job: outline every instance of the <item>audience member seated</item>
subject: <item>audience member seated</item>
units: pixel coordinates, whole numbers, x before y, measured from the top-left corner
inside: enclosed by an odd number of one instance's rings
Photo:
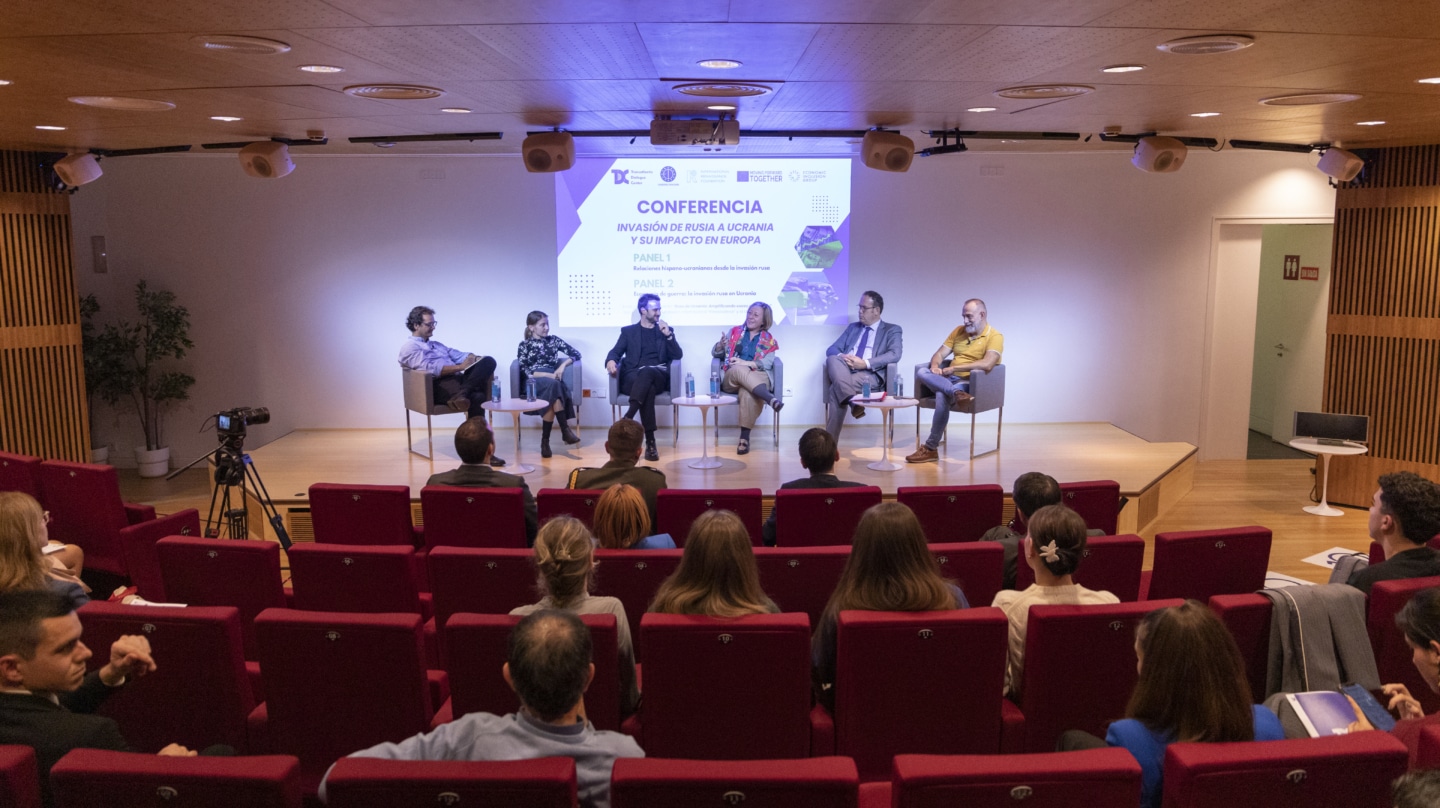
[[[1034,605],[1118,604],[1118,598],[1110,592],[1091,590],[1074,583],[1072,576],[1084,557],[1086,545],[1086,527],[1083,518],[1064,505],[1048,505],[1037,510],[1026,520],[1027,534],[1022,541],[1024,561],[1034,570],[1035,583],[1023,591],[1005,590],[997,593],[992,604],[1006,613],[1009,623],[1009,649],[1006,678],[1007,691],[1017,696],[1022,682],[1023,665],[1029,609]]]
[[[589,631],[579,619],[568,612],[546,609],[526,616],[512,631],[503,676],[520,699],[520,711],[504,716],[473,712],[429,732],[395,743],[383,743],[349,756],[398,760],[512,760],[563,756],[575,760],[579,805],[583,808],[608,808],[611,772],[615,759],[645,756],[633,738],[613,731],[597,730],[586,720],[583,695],[594,675]],[[327,797],[323,780],[319,791],[322,801]]]
[[[636,421],[626,418],[617,421],[609,428],[605,448],[611,459],[600,468],[576,468],[570,474],[567,485],[568,489],[605,489],[617,483],[630,484],[641,492],[647,505],[651,524],[656,524],[656,492],[666,488],[666,478],[664,472],[653,467],[637,465],[643,451],[644,428]]]
[[[1412,472],[1404,471],[1381,476],[1369,510],[1368,529],[1370,537],[1382,545],[1386,561],[1353,572],[1347,583],[1368,594],[1376,581],[1426,577],[1440,575],[1440,552],[1428,547],[1426,543],[1440,533],[1440,486]]]
[[[494,445],[494,437],[482,416],[471,417],[457,429],[455,435],[455,449],[463,464],[456,469],[431,475],[425,485],[501,488],[520,488],[523,495],[525,514],[527,544],[533,544],[538,528],[538,520],[536,503],[523,477],[493,470],[491,461]]]
[[[981,537],[981,541],[999,541],[1004,549],[1002,587],[1012,591],[1016,586],[1020,541],[1025,536],[1027,520],[1040,508],[1062,503],[1062,494],[1058,483],[1052,476],[1032,471],[1021,475],[1014,482],[1012,496],[1015,507],[1015,516],[1011,523],[991,528]],[[1087,530],[1087,535],[1104,535],[1102,530]]]
[[[1420,771],[1412,771],[1397,779],[1393,785],[1393,808],[1434,808],[1440,804],[1440,768]]]
[[[813,674],[818,699],[828,708],[833,708],[839,613],[845,610],[893,611],[931,611],[969,608],[969,604],[960,588],[942,576],[938,563],[930,551],[918,519],[907,505],[891,502],[874,506],[867,510],[857,526],[851,550],[840,578],[815,628],[812,643]]]
[[[1137,625],[1135,646],[1139,678],[1126,711],[1126,717],[1111,724],[1104,741],[1081,731],[1066,732],[1060,740],[1061,751],[1106,745],[1127,748],[1142,767],[1141,808],[1160,808],[1162,800],[1163,764],[1167,745],[1179,742],[1226,742],[1284,740],[1284,732],[1278,717],[1265,706],[1252,704],[1242,659],[1235,641],[1222,622],[1204,605],[1191,599],[1183,604],[1151,612]]]
[[[593,519],[594,535],[600,546],[606,549],[629,549],[652,550],[677,549],[673,539],[668,533],[651,534],[652,524],[648,507],[642,494],[633,486],[626,484],[616,484],[605,490],[596,502]]]
[[[534,562],[538,572],[537,587],[543,596],[538,603],[514,608],[509,614],[523,616],[545,609],[561,610],[577,614],[610,614],[616,617],[621,710],[626,715],[634,712],[639,700],[632,640],[624,606],[616,597],[590,595],[594,581],[596,565],[593,554],[594,539],[581,521],[570,516],[558,516],[548,521],[538,534],[534,546]]]
[[[0,592],[28,589],[48,589],[71,599],[75,609],[89,602],[88,589],[62,562],[52,562],[56,554],[48,556],[43,552],[48,543],[49,512],[43,510],[35,499],[26,493],[0,491]],[[73,558],[84,559],[77,546]]]
[[[1412,660],[1421,677],[1434,692],[1440,693],[1440,586],[1420,591],[1396,614],[1396,623],[1413,652]],[[1422,729],[1429,725],[1440,724],[1440,711],[1425,717],[1421,705],[1403,683],[1383,684],[1381,690],[1388,698],[1388,708],[1399,718],[1391,732],[1409,747],[1412,767],[1415,763]],[[1357,722],[1350,724],[1350,731],[1370,730],[1374,728],[1356,705]]]
[[[833,472],[834,465],[840,458],[835,437],[824,429],[818,427],[807,430],[801,437],[798,445],[801,464],[809,472],[809,476],[784,483],[779,488],[786,489],[814,489],[860,487],[866,483],[838,479]],[[776,516],[773,508],[762,529],[763,542],[767,546],[776,546]]]
[[[732,618],[752,614],[779,613],[778,606],[762,591],[750,538],[741,519],[730,510],[709,510],[695,519],[688,534],[680,563],[675,572],[661,583],[647,611],[658,613]]]
[[[91,715],[115,689],[156,669],[147,638],[137,635],[123,635],[112,644],[108,664],[87,675],[86,662],[93,654],[80,640],[82,626],[70,597],[41,589],[0,593],[0,744],[22,744],[34,748],[46,803],[50,805],[48,773],[52,766],[71,749],[84,748],[131,751],[113,718]],[[159,751],[160,755],[193,756],[193,752],[175,743]]]

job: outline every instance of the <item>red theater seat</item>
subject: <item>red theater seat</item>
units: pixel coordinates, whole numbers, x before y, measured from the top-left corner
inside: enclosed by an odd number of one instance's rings
[[[1371,731],[1342,736],[1245,743],[1174,743],[1165,752],[1163,796],[1165,808],[1230,808],[1239,804],[1274,808],[1312,808],[1316,806],[1344,806],[1348,808],[1391,808],[1390,784],[1406,771],[1407,751],[1403,743],[1387,732]]]
[[[41,808],[42,804],[35,753],[31,747],[18,745],[0,745],[0,804],[13,808]]]
[[[1149,600],[1184,598],[1207,602],[1213,595],[1250,593],[1263,589],[1271,547],[1271,530],[1258,526],[1216,530],[1158,533],[1154,542],[1153,569],[1142,577],[1141,598]]]
[[[238,608],[247,659],[259,659],[253,628],[253,619],[267,608],[284,608],[287,604],[280,572],[279,545],[273,542],[252,540],[227,540],[171,536],[159,540],[155,546],[159,560],[166,594],[171,601],[194,606],[232,606]]]
[[[301,808],[299,765],[293,756],[174,757],[90,749],[75,749],[62,758],[50,771],[57,808],[152,808],[159,806],[178,808],[217,808],[221,806],[244,806],[248,808]]]
[[[1088,528],[1102,531],[1104,535],[1115,535],[1118,531],[1118,515],[1120,507],[1120,491],[1118,482],[1111,480],[1096,480],[1090,481],[1059,483],[1063,504],[1075,511],[1084,519]]]
[[[550,757],[530,760],[498,761],[397,761],[377,759],[345,758],[338,761],[326,782],[327,805],[331,808],[393,808],[397,806],[503,806],[507,808],[574,808],[577,795],[575,764],[571,758]]]
[[[858,778],[854,762],[844,757],[818,757],[790,760],[707,761],[630,758],[617,760],[612,773],[611,808],[670,808],[674,806],[741,805],[751,808],[851,808],[857,805]]]
[[[876,485],[850,488],[815,489],[781,489],[776,491],[774,506],[776,521],[776,544],[783,547],[800,546],[851,545],[855,528],[865,510],[881,502],[881,490]]]
[[[1236,595],[1218,595],[1211,598],[1208,604],[1230,631],[1238,646],[1245,664],[1253,702],[1258,704],[1266,697],[1271,624],[1274,604],[1268,597],[1258,594],[1240,594]]]
[[[119,531],[128,526],[155,519],[154,507],[121,502],[117,473],[112,466],[72,463],[46,459],[41,465],[41,484],[45,505],[51,512],[50,538],[77,545],[85,552],[85,569],[100,571],[124,578],[129,575]]]
[[[596,503],[603,490],[544,488],[535,493],[538,521],[542,525],[554,516],[565,515],[579,519],[589,528],[593,528],[593,516]]]
[[[963,805],[967,808],[1009,808],[1016,805],[1034,805],[1049,808],[1115,808],[1138,805],[1141,791],[1141,768],[1128,751],[1117,747],[1073,752],[1012,755],[899,755],[894,760],[893,782],[865,784],[861,788],[861,808],[938,808]]]
[[[682,555],[682,550],[615,550],[597,549],[594,554],[598,564],[596,570],[595,589],[592,594],[615,597],[621,601],[625,609],[635,647],[636,661],[640,661],[643,639],[640,624],[659,585],[677,569]]]
[[[657,494],[657,514],[654,532],[670,534],[678,547],[683,548],[691,525],[698,516],[707,510],[720,509],[732,511],[742,519],[754,547],[762,545],[762,491],[758,488],[741,489],[662,489]]]
[[[1109,591],[1123,602],[1132,602],[1138,600],[1141,580],[1145,541],[1134,533],[1117,536],[1099,536],[1087,538],[1085,554],[1079,568],[1073,575],[1074,582],[1095,591]],[[1034,571],[1021,556],[1017,563],[1016,578],[1016,589],[1024,590],[1034,583]]]
[[[1367,617],[1367,627],[1381,683],[1401,682],[1408,687],[1412,695],[1420,701],[1427,715],[1440,709],[1440,699],[1421,678],[1412,661],[1412,651],[1403,634],[1395,624],[1395,617],[1417,592],[1440,585],[1440,576],[1433,577],[1383,581],[1376,582],[1371,589]]]
[[[314,539],[317,543],[376,545],[407,544],[419,547],[423,533],[414,527],[411,512],[410,488],[403,485],[367,485],[318,483],[308,488]]]
[[[469,547],[526,548],[527,540],[523,493],[521,488],[482,488],[426,485],[420,493],[425,526],[423,537],[427,551],[439,547]]]
[[[169,602],[164,588],[156,544],[160,539],[168,536],[199,537],[201,533],[198,510],[192,508],[123,528],[119,533],[131,583],[137,587],[137,594],[150,602]]]
[[[372,613],[395,612],[418,613],[427,619],[433,615],[430,595],[421,593],[416,569],[414,548],[408,545],[353,546],[297,543],[287,553],[293,590],[293,608],[310,611],[330,611]]]
[[[27,494],[41,503],[45,508],[45,501],[42,495],[40,475],[41,458],[6,452],[0,452],[0,491],[14,491]]]
[[[911,508],[921,523],[928,541],[933,543],[977,541],[985,532],[1001,523],[1003,510],[1003,488],[994,484],[964,486],[898,487],[895,500]]]
[[[1003,547],[997,542],[963,542],[959,543],[931,544],[929,548],[940,567],[942,576],[955,582],[962,590],[971,607],[989,606],[1003,586]]]
[[[850,548],[846,546],[827,547],[755,547],[754,552],[762,589],[786,612],[805,612],[813,625],[817,624],[848,560]]]

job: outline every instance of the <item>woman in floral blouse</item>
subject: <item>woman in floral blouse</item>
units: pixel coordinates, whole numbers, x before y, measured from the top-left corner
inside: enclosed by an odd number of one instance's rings
[[[740,433],[737,449],[737,455],[748,454],[750,433],[763,407],[768,405],[778,412],[784,404],[774,396],[770,374],[778,344],[768,329],[773,326],[773,314],[770,306],[763,302],[755,302],[747,309],[746,323],[723,333],[721,339],[714,347],[713,356],[722,359],[722,391],[729,393],[738,393]]]
[[[543,414],[541,454],[545,459],[552,456],[549,440],[557,414],[563,441],[568,444],[577,444],[581,440],[569,426],[568,419],[575,417],[573,402],[569,391],[563,381],[563,373],[567,364],[581,359],[581,354],[562,339],[549,333],[548,315],[540,311],[531,311],[526,318],[525,339],[518,346],[517,356],[520,366],[522,390],[513,391],[517,397],[523,396],[523,386],[528,378],[536,380],[536,402],[546,402],[549,406],[539,407],[530,414]]]

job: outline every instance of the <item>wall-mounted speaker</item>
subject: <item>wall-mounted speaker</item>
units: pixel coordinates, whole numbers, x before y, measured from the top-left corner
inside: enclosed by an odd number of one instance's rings
[[[522,153],[527,171],[537,173],[550,173],[568,170],[574,166],[575,152],[573,135],[565,132],[548,132],[530,135],[522,142]]]
[[[881,131],[869,131],[864,135],[861,153],[864,165],[870,168],[891,172],[906,172],[914,157],[914,144],[912,140],[898,133]]]
[[[1353,180],[1364,167],[1364,161],[1352,152],[1337,147],[1333,147],[1326,150],[1320,157],[1317,167],[1321,172],[1341,182],[1347,182]]]
[[[1171,173],[1179,170],[1184,163],[1187,153],[1187,147],[1176,138],[1159,136],[1142,137],[1135,147],[1131,162],[1136,168],[1149,173]]]
[[[274,178],[283,177],[291,173],[296,168],[288,153],[288,145],[275,141],[264,141],[249,144],[240,150],[239,155],[243,170],[249,176],[260,178]]]
[[[101,177],[103,172],[95,156],[87,152],[69,154],[55,163],[53,169],[65,185],[73,188],[89,183]]]

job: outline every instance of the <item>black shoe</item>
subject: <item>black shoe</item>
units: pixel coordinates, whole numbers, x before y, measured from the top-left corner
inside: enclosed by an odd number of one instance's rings
[[[865,417],[866,409],[858,404],[850,404],[850,411],[853,417],[858,419]]]
[[[567,423],[560,421],[560,429],[563,441],[567,444],[577,444],[581,442],[581,438],[575,433]]]
[[[770,405],[774,411],[778,413],[784,406],[784,402],[777,398],[771,400]]]
[[[492,455],[489,461],[489,465],[493,467],[502,467],[506,465],[506,461],[500,457]]]
[[[552,458],[552,451],[550,445],[549,440],[542,440],[540,447],[540,454],[542,458]]]
[[[647,461],[655,462],[659,460],[659,456],[656,444],[652,441],[647,441],[644,457]]]

